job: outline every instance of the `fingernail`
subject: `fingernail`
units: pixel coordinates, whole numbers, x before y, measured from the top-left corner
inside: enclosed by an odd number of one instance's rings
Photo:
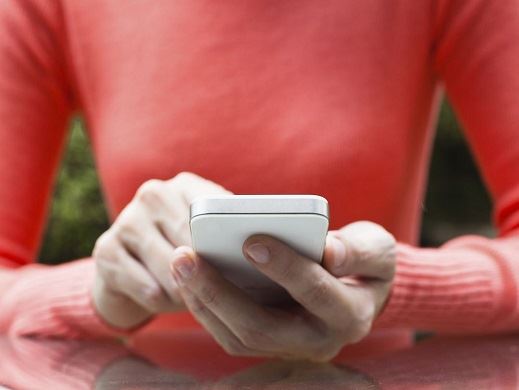
[[[184,252],[180,252],[175,255],[172,264],[172,268],[174,273],[179,279],[183,280],[187,280],[191,278],[194,272],[195,268],[195,264],[193,260],[189,255]]]
[[[252,260],[258,263],[263,263],[261,264],[267,263],[270,259],[270,253],[269,249],[265,245],[257,243],[249,246],[246,249],[247,254],[249,255]]]
[[[329,235],[327,239],[331,245],[333,252],[333,263],[335,268],[342,266],[345,260],[346,256],[346,249],[344,243],[336,237]]]

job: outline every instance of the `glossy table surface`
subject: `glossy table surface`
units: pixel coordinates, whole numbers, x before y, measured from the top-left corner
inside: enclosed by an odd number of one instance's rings
[[[145,389],[186,388],[309,389],[319,388],[334,389],[507,389],[519,387],[519,337],[449,338],[432,337],[412,347],[384,353],[376,350],[346,354],[331,363],[290,362],[233,357],[228,356],[202,331],[191,331],[180,334],[157,333],[141,337],[126,345],[119,343],[0,338],[0,388],[27,389]]]

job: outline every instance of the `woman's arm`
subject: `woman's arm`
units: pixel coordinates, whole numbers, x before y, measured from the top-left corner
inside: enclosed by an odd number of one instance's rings
[[[0,1],[0,331],[20,335],[56,335],[67,336],[111,334],[111,330],[98,319],[90,301],[90,292],[96,266],[92,260],[85,260],[56,267],[48,267],[31,263],[35,261],[55,177],[64,143],[67,126],[74,103],[70,86],[72,75],[68,73],[63,49],[66,33],[57,2],[51,0],[41,1]]]
[[[519,2],[515,0],[492,1],[480,0],[452,0],[437,2],[437,18],[433,51],[437,72],[444,81],[448,95],[460,118],[489,190],[494,200],[496,225],[499,231],[499,238],[493,240],[475,236],[464,236],[451,241],[438,249],[422,249],[399,245],[396,277],[391,298],[378,324],[382,326],[402,326],[453,333],[462,332],[490,332],[519,330],[518,290],[519,286],[519,44]]]

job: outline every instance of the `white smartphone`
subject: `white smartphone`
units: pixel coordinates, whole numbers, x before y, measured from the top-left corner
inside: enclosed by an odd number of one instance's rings
[[[227,195],[225,196],[208,196],[196,198],[190,205],[190,224],[193,248],[198,255],[218,269],[224,277],[242,289],[258,302],[265,304],[279,304],[289,301],[289,297],[285,290],[255,269],[243,256],[243,245],[246,239],[255,234],[267,234],[284,242],[309,259],[321,263],[329,221],[329,210],[327,200],[321,196],[311,195]]]

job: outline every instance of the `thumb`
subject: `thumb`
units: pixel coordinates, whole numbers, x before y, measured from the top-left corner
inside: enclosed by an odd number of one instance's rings
[[[336,277],[354,276],[379,279],[380,280],[392,280],[395,270],[395,241],[392,235],[379,225],[369,222],[362,221],[350,224],[338,231],[332,231],[327,235],[323,264],[324,268]]]

